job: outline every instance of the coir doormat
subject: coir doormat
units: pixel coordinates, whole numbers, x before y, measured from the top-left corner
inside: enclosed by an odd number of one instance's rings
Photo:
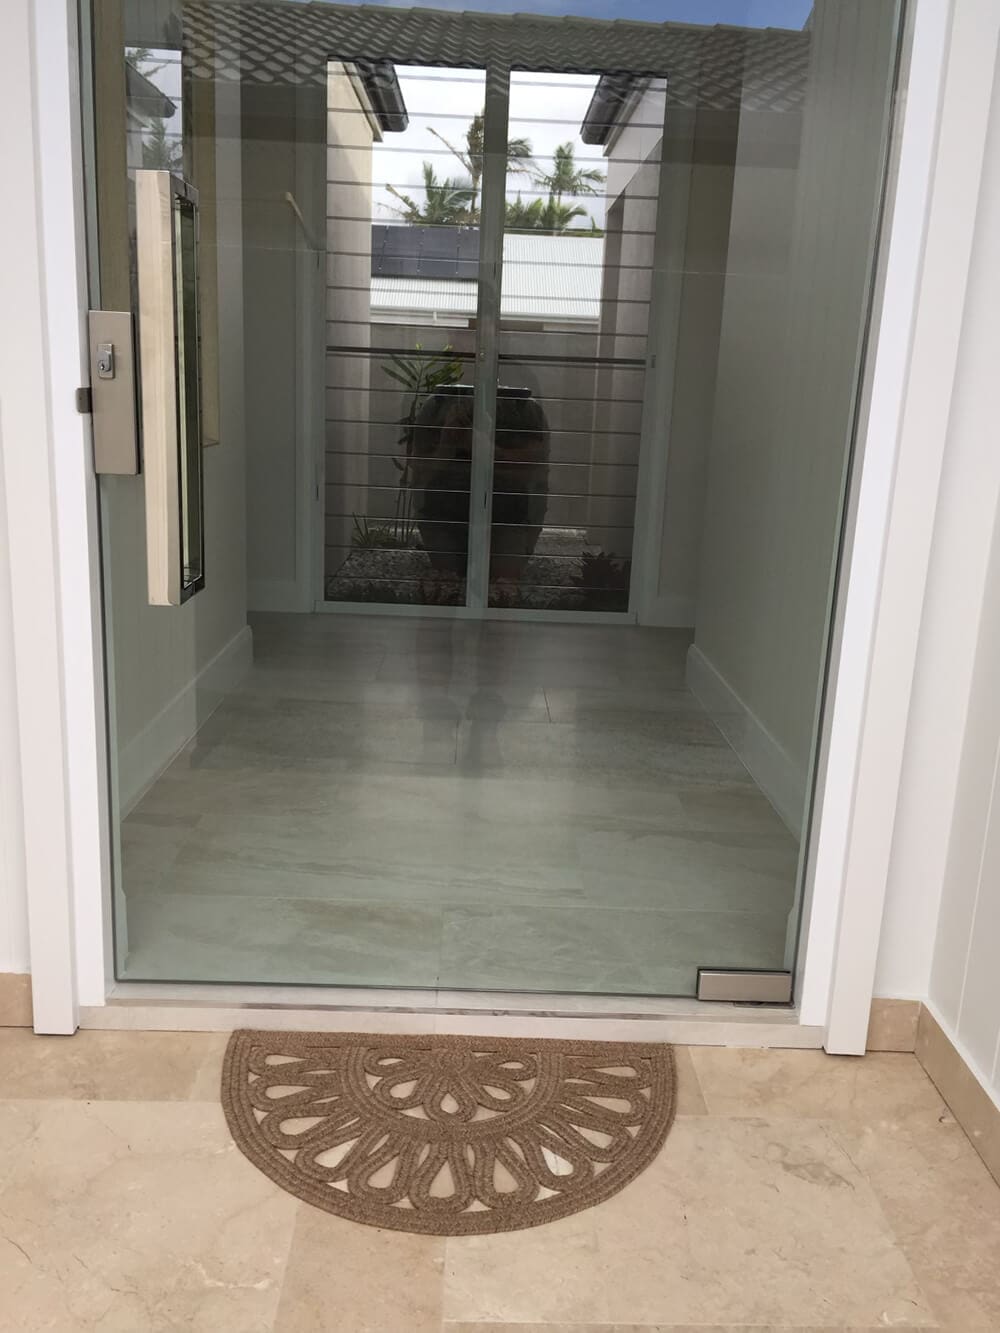
[[[540,1225],[602,1202],[623,1188],[654,1159],[670,1130],[676,1102],[676,1075],[672,1048],[658,1044],[438,1036],[383,1036],[331,1033],[236,1031],[227,1047],[222,1078],[222,1103],[235,1143],[256,1166],[291,1194],[341,1217],[383,1228],[442,1235],[501,1232]]]

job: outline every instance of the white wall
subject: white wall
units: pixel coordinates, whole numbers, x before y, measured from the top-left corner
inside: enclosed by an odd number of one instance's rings
[[[6,509],[2,468],[0,468],[0,972],[27,972],[29,968],[28,928],[25,895],[25,875],[17,707]],[[5,445],[0,433],[0,452]]]
[[[662,80],[656,79],[648,84],[620,132],[614,133],[606,151],[608,160],[605,194],[609,201],[615,200],[625,191],[636,172],[637,164],[644,162],[654,153],[660,141],[665,112],[665,88]]]
[[[0,769],[19,785],[20,801],[5,792],[3,816],[4,868],[11,877],[0,886],[0,923],[10,923],[11,932],[2,949],[8,964],[25,965],[23,913],[28,917],[32,970],[41,983],[34,999],[34,1018],[39,1031],[72,1032],[75,1026],[74,948],[84,916],[76,900],[90,869],[88,836],[95,842],[95,660],[91,639],[93,531],[86,465],[88,431],[74,408],[72,389],[81,382],[83,289],[77,259],[82,223],[74,116],[77,62],[74,4],[46,5],[44,17],[26,0],[11,0],[0,9],[0,123],[5,124],[4,165],[16,189],[16,203],[0,214],[0,308],[6,316],[0,329],[0,444],[6,524],[0,538],[4,592],[0,597]],[[19,726],[11,728],[12,686]],[[76,977],[86,986],[85,968]]]
[[[221,697],[250,665],[251,641],[247,626],[245,484],[246,466],[240,248],[241,230],[238,86],[219,83],[215,110],[224,131],[214,143],[219,235],[218,263],[220,444],[204,450],[205,589],[180,608],[150,607],[146,587],[144,487],[141,478],[105,478],[101,484],[106,578],[106,614],[113,644],[111,674],[115,711],[119,796],[124,814],[217,705]]]
[[[995,523],[966,725],[954,801],[954,810],[933,952],[928,996],[931,1009],[1000,1106],[1000,915],[1000,612],[1000,527]],[[1000,346],[1000,262],[995,254],[990,295],[993,305],[988,314],[992,336],[983,339],[974,358],[983,371],[985,353],[992,353],[994,377]],[[1000,135],[994,137],[992,223],[994,252],[1000,224],[1000,175],[997,166]]]
[[[648,372],[642,367],[602,364],[589,379],[575,368],[570,371],[570,382],[543,391],[554,400],[548,408],[551,428],[557,432],[552,461],[559,461],[560,443],[570,446],[570,457],[580,458],[580,446],[575,436],[559,436],[560,431],[592,428],[584,489],[591,493],[586,508],[589,543],[619,558],[632,556],[636,482],[644,410],[642,402]],[[628,176],[620,195],[607,194],[610,230],[603,252],[601,323],[596,348],[598,355],[611,361],[645,357],[651,295],[660,169],[655,142],[650,158],[628,162]],[[626,146],[640,135],[630,124],[619,138],[615,151],[639,151]],[[572,398],[575,392],[582,402],[593,401],[589,419],[580,423]],[[577,355],[590,355],[583,338],[573,338],[569,348]],[[609,158],[608,180],[622,177],[621,164]],[[548,522],[567,522],[550,499]],[[552,339],[555,355],[566,348],[568,340]],[[582,505],[573,511],[582,518]]]
[[[1000,554],[997,516],[1000,503],[1000,452],[996,424],[996,375],[1000,357],[1000,75],[994,90],[954,387],[914,679],[876,979],[876,995],[929,999],[950,1036],[961,1044],[989,1086],[998,1091],[996,1052],[1000,1031],[1000,992],[995,958],[1000,935],[1000,804],[995,787],[1000,725]]]
[[[311,611],[314,595],[310,522],[322,430],[324,363],[322,246],[324,246],[326,81],[319,73],[311,79],[302,68],[302,86],[244,83],[242,94],[243,298],[247,467],[247,554],[249,607],[256,611]]]
[[[148,607],[145,592],[144,503],[141,479],[113,478],[104,483],[121,806],[125,812],[249,667],[253,650],[246,610],[311,610],[314,592],[309,507],[314,501],[314,466],[323,413],[322,259],[310,241],[321,243],[325,182],[324,162],[325,88],[321,78],[299,87],[237,83],[219,79],[213,92],[218,131],[212,144],[217,192],[220,444],[204,450],[206,588],[180,609]],[[290,205],[288,195],[295,199],[305,224]]]
[[[669,377],[669,385],[653,386],[650,450],[657,456],[649,460],[650,478],[664,477],[662,512],[651,517],[650,549],[653,556],[652,585],[639,610],[643,624],[690,627],[695,625],[717,368],[719,353],[739,113],[675,108],[668,114],[663,152],[662,235],[657,277],[659,302],[654,328],[655,351],[661,374]],[[656,396],[657,386],[669,405],[662,411]]]
[[[369,494],[370,466],[374,467],[377,483],[386,484],[382,460],[368,459],[372,444],[369,420],[394,421],[402,414],[398,393],[379,409],[372,397],[371,316],[371,235],[374,123],[363,90],[340,62],[330,64],[327,89],[326,216],[327,273],[325,298],[326,344],[337,347],[357,347],[360,354],[329,353],[325,361],[324,575],[334,575],[350,555],[354,514],[366,515],[381,492]],[[399,429],[378,428],[375,452],[396,453]],[[384,360],[375,361],[379,383]],[[390,477],[399,479],[390,464]],[[406,346],[408,339],[391,345]]]
[[[831,583],[879,185],[887,87],[894,47],[894,5],[887,0],[819,0],[813,14],[808,88],[798,155],[782,130],[791,117],[751,115],[737,152],[691,682],[709,704],[729,717],[728,733],[791,829],[801,828],[828,617]]]
[[[206,588],[180,608],[151,607],[146,596],[145,513],[141,478],[108,478],[103,508],[107,578],[107,612],[112,640],[116,732],[122,812],[126,812],[219,702],[220,697],[250,665],[250,643],[246,623],[242,440],[226,440],[225,403],[223,399],[223,443],[205,453]]]
[[[666,112],[663,86],[654,81],[638,100],[623,131],[612,138],[607,149],[608,248],[604,300],[617,298],[617,264],[649,266],[640,273],[623,275],[635,288],[619,294],[652,301],[648,328],[649,350],[657,366],[644,377],[642,423],[645,444],[637,488],[636,519],[643,547],[637,551],[637,618],[644,625],[692,627],[695,621],[709,455],[739,113],[673,105]],[[622,414],[614,398],[636,397],[635,376],[616,387],[613,370],[599,372],[598,396],[597,427],[606,431]],[[652,196],[637,219],[615,218],[614,199],[623,215],[630,192]],[[615,247],[615,227],[658,228],[656,247],[648,237],[623,237]],[[636,462],[627,440],[610,441],[618,461]],[[615,339],[602,330],[601,355],[613,355]],[[619,354],[635,355],[631,346]]]

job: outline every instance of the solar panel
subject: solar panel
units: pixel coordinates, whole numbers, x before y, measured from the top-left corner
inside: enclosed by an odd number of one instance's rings
[[[474,227],[434,226],[412,226],[396,224],[374,224],[372,228],[372,276],[389,277],[413,277],[472,280],[476,278],[479,258],[479,230]]]

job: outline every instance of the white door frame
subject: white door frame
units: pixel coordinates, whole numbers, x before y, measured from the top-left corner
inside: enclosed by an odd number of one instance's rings
[[[900,132],[897,190],[884,253],[883,301],[872,341],[849,526],[849,567],[839,610],[804,938],[800,1020],[825,1027],[828,1050],[854,1052],[864,1048],[921,608],[968,265],[1000,18],[1000,0],[913,0],[911,75]],[[20,320],[5,325],[0,371],[0,419],[8,512],[24,812],[24,842],[36,1031],[73,1032],[80,1007],[104,1004],[111,955],[106,922],[110,888],[96,480],[90,466],[89,423],[73,411],[73,390],[84,379],[85,252],[76,0],[37,6],[30,0],[7,0],[0,19],[0,117],[20,130],[12,145],[20,206],[0,212],[0,245],[23,260],[11,274]]]
[[[860,465],[849,502],[843,591],[836,614],[829,700],[819,768],[811,870],[806,886],[800,1019],[826,1027],[826,1050],[841,1054],[863,1054],[871,1005],[913,678],[983,163],[1000,27],[1000,0],[916,0],[911,9],[911,39],[902,113],[897,118],[896,176],[881,274],[877,330],[873,330],[861,408]]]
[[[23,815],[24,886],[6,886],[26,893],[35,1029],[64,1034],[75,1030],[80,1003],[102,1002],[111,956],[104,904],[111,902],[97,496],[88,419],[76,413],[74,390],[86,381],[86,276],[77,17],[75,0],[40,6],[29,0],[9,0],[0,11],[0,114],[10,128],[7,166],[17,191],[16,204],[0,213],[4,323],[0,353],[0,434],[6,487]]]

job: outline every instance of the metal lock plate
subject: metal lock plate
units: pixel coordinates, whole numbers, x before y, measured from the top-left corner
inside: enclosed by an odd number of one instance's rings
[[[99,474],[135,475],[140,471],[133,323],[133,313],[95,310],[89,312],[91,407],[93,426],[95,471]]]

